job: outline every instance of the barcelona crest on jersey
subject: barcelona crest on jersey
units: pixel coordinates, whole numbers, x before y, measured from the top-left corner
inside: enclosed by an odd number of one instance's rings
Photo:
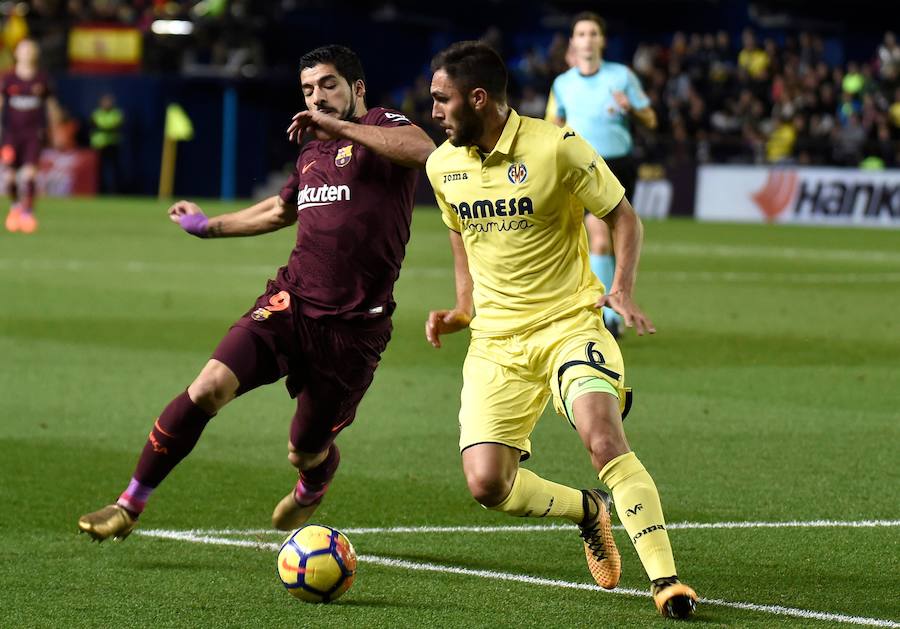
[[[335,159],[335,165],[338,167],[344,167],[351,161],[352,157],[352,144],[338,149]]]

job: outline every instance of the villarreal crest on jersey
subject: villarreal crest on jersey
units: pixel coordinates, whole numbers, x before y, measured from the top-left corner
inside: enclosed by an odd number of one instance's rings
[[[624,189],[593,148],[569,128],[560,128],[544,121],[522,117],[512,110],[497,144],[488,155],[481,155],[476,147],[455,147],[447,141],[429,157],[426,167],[445,225],[461,234],[473,280],[476,315],[471,324],[473,335],[494,336],[514,333],[565,315],[596,302],[604,288],[590,271],[586,238],[582,221],[584,208],[602,218],[623,199]]]

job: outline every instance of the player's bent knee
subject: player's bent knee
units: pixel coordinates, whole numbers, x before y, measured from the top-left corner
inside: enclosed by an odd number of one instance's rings
[[[307,470],[315,467],[321,464],[328,456],[329,449],[326,449],[321,452],[315,453],[302,452],[298,450],[289,441],[288,448],[288,459],[292,466],[300,470]]]
[[[614,435],[603,434],[591,437],[586,444],[591,456],[592,460],[596,466],[602,467],[617,457],[628,452],[629,448],[627,442]]]
[[[485,474],[476,472],[466,474],[467,484],[472,497],[483,506],[490,508],[502,503],[510,493],[512,486],[512,482],[499,475]]]
[[[188,389],[188,394],[195,404],[212,413],[216,412],[235,397],[239,382],[233,372],[226,365],[212,359],[201,372]]]

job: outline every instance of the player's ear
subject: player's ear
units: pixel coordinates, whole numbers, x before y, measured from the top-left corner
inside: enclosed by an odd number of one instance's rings
[[[479,110],[483,109],[486,105],[488,96],[486,91],[482,88],[474,88],[469,95],[469,100],[470,104],[474,109]]]
[[[355,96],[359,99],[364,99],[366,92],[366,87],[364,82],[362,79],[358,79],[353,86]]]

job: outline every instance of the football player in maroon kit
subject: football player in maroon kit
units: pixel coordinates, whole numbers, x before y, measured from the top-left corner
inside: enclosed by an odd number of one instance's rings
[[[124,539],[134,528],[150,494],[195,445],[208,421],[227,403],[243,393],[286,376],[286,388],[297,404],[290,428],[288,460],[300,471],[296,485],[276,506],[271,519],[274,527],[290,531],[307,521],[320,502],[338,466],[341,455],[333,440],[351,423],[391,334],[392,292],[408,242],[417,175],[435,146],[428,136],[401,113],[378,107],[367,109],[364,73],[357,55],[343,46],[329,45],[307,53],[300,60],[300,83],[308,111],[296,115],[288,131],[292,139],[310,130],[315,137],[302,147],[294,172],[280,193],[243,210],[208,218],[196,204],[181,200],[168,209],[169,217],[189,233],[202,238],[258,235],[297,224],[297,240],[288,260],[247,313],[233,324],[191,386],[168,404],[154,424],[129,485],[115,503],[80,518],[77,526],[96,540]]]
[[[35,181],[40,152],[46,141],[48,118],[57,119],[59,109],[51,90],[47,76],[38,67],[39,47],[33,40],[24,39],[15,47],[15,65],[13,70],[0,79],[0,160],[6,168],[4,175],[4,187],[10,196],[12,204],[5,222],[6,229],[11,232],[34,233],[38,225],[33,213],[33,202],[35,194]],[[20,172],[22,181],[21,190],[18,181]]]

